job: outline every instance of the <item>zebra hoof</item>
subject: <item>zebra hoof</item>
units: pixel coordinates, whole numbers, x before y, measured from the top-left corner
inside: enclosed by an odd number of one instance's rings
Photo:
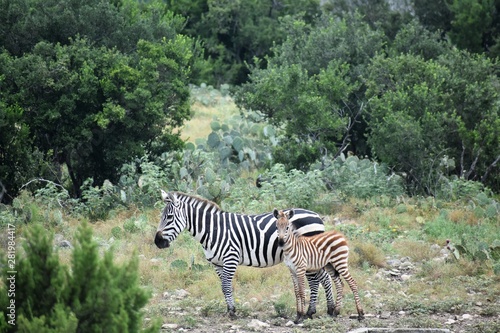
[[[233,319],[237,317],[236,316],[235,310],[233,307],[232,309],[228,309],[228,311],[229,317]]]
[[[297,314],[297,316],[294,322],[295,324],[299,324],[303,322],[305,318],[304,319],[305,315],[303,314]]]
[[[308,309],[307,313],[306,314],[307,318],[312,319],[312,317],[316,312],[316,310],[314,309]]]
[[[328,307],[327,310],[327,314],[332,317],[335,317],[336,316],[334,311],[334,307]]]
[[[361,321],[365,319],[364,313],[363,312],[359,312],[361,313],[358,313],[358,321]]]

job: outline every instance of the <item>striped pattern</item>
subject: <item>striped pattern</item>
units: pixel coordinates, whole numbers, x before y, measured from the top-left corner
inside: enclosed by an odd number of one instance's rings
[[[272,213],[257,215],[248,215],[224,212],[215,203],[200,198],[177,192],[166,193],[162,191],[162,196],[166,205],[162,213],[155,239],[155,244],[160,248],[168,247],[184,229],[188,230],[194,238],[201,243],[207,260],[213,264],[219,277],[221,278],[222,288],[228,307],[229,314],[234,315],[235,310],[232,287],[232,280],[238,265],[243,265],[257,267],[270,267],[283,261],[283,251],[278,245],[276,230],[275,218]],[[320,217],[314,212],[302,209],[295,209],[295,217],[291,220],[298,235],[310,236],[324,232],[324,224]],[[312,316],[316,311],[317,296],[320,282],[324,285],[327,298],[328,312],[333,313],[334,302],[330,277],[325,270],[320,270],[312,274],[307,275],[311,291],[311,297],[308,316]]]
[[[279,211],[275,209],[273,213],[277,219],[276,221],[278,240],[279,244],[283,249],[285,257],[284,262],[289,267],[292,277],[296,298],[297,314],[296,323],[301,322],[305,316],[305,282],[304,280],[306,271],[315,271],[325,268],[334,281],[337,292],[337,297],[333,315],[339,314],[343,295],[343,287],[340,276],[344,278],[353,292],[359,320],[364,319],[364,313],[360,301],[357,285],[348,270],[348,262],[349,250],[347,242],[344,236],[336,231],[326,232],[309,237],[304,237],[298,236],[293,232],[295,228],[291,222],[294,214],[293,210],[287,212]]]

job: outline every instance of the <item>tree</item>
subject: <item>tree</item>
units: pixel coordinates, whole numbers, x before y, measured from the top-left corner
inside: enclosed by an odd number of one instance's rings
[[[188,18],[186,31],[192,38],[200,38],[205,50],[205,55],[211,64],[212,72],[205,77],[209,84],[218,85],[225,83],[238,84],[247,81],[248,70],[245,63],[254,64],[254,58],[263,58],[270,53],[270,50],[274,43],[280,44],[287,35],[287,31],[280,28],[280,19],[288,16],[299,17],[310,23],[315,17],[321,13],[321,8],[318,0],[282,1],[239,0],[235,1],[221,0],[199,0],[197,1],[167,1],[171,10]],[[260,64],[265,66],[265,62]]]
[[[301,20],[287,19],[282,21],[285,30],[290,34],[284,43],[273,48],[274,56],[267,58],[268,65],[267,69],[252,68],[249,82],[241,86],[236,93],[236,102],[240,107],[259,111],[273,123],[284,128],[281,146],[274,151],[276,161],[285,164],[288,168],[307,169],[310,164],[325,154],[337,155],[346,148],[363,153],[364,145],[361,118],[364,103],[359,97],[362,93],[359,77],[364,73],[371,58],[377,52],[381,51],[385,40],[383,33],[374,31],[358,17],[342,20],[325,15],[312,26]]]
[[[34,139],[34,145],[57,165],[65,164],[68,168],[74,191],[78,196],[80,187],[85,179],[91,176],[98,185],[106,179],[117,181],[119,166],[135,157],[181,147],[181,139],[171,131],[189,117],[189,93],[187,85],[191,55],[189,38],[179,37],[174,40],[159,43],[139,42],[137,54],[133,57],[103,47],[97,48],[90,46],[86,40],[75,40],[66,46],[49,44],[45,42],[38,43],[33,52],[18,58],[11,57],[4,73],[5,88],[1,92],[2,99],[10,106],[17,105],[23,109],[23,120],[29,127]]]
[[[497,138],[500,131],[498,97],[495,89],[499,84],[494,62],[483,56],[475,56],[465,52],[455,50],[441,56],[435,60],[425,60],[421,57],[409,54],[390,58],[378,55],[373,61],[370,70],[371,74],[367,81],[367,96],[370,100],[368,107],[370,117],[368,121],[369,129],[369,145],[377,158],[407,175],[407,180],[412,192],[432,194],[439,188],[441,178],[451,172],[465,179],[480,180],[498,190],[498,177],[487,180],[488,175],[498,162],[500,154],[500,143]]]
[[[460,48],[479,53],[486,51],[494,40],[487,40],[487,35],[490,29],[493,21],[493,16],[495,12],[495,5],[494,0],[456,0],[451,2],[449,8],[453,14],[453,18],[451,22],[451,29],[449,33],[451,40]]]
[[[324,2],[323,9],[341,18],[347,18],[356,15],[360,15],[364,21],[373,29],[381,29],[389,39],[393,39],[400,27],[411,19],[411,7],[408,1],[369,0],[330,0]]]
[[[0,176],[8,194],[1,197],[5,203],[15,196],[20,186],[35,174],[64,184],[63,166],[67,167],[70,180],[65,185],[72,186],[74,195],[80,196],[80,187],[89,176],[97,186],[107,179],[113,182],[120,178],[118,171],[121,165],[145,154],[156,155],[183,146],[178,134],[172,132],[189,118],[189,83],[192,67],[199,68],[198,63],[200,46],[191,39],[177,34],[184,20],[167,11],[165,5],[157,1],[142,5],[132,0],[117,1],[94,0],[90,3],[66,1],[43,2],[43,9],[37,10],[42,4],[39,0],[27,1],[5,0],[1,3],[7,22],[0,22],[0,38],[5,47],[1,55],[0,82],[0,100],[3,142],[17,142],[16,151],[3,149],[0,156]],[[39,164],[42,159],[48,162],[44,165]],[[25,36],[29,37],[18,43]]]
[[[10,301],[4,285],[1,289],[0,302],[2,309],[0,320],[0,327],[3,332],[136,332],[142,331],[142,317],[141,308],[147,303],[148,297],[147,292],[139,286],[138,261],[137,257],[118,267],[113,261],[113,253],[108,251],[100,258],[98,246],[92,238],[92,230],[88,225],[81,226],[75,236],[77,243],[73,252],[71,271],[59,262],[58,254],[54,250],[51,236],[39,225],[34,225],[29,229],[24,246],[25,256],[17,260],[16,291],[16,326],[7,324],[9,319],[5,311]],[[6,280],[7,265],[2,271],[2,278]],[[146,331],[153,332],[159,328],[151,327]]]

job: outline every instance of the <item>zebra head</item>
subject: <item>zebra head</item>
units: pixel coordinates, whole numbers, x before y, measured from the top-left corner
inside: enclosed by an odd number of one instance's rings
[[[278,246],[283,247],[287,238],[288,240],[291,225],[293,229],[293,224],[289,221],[294,215],[294,210],[289,210],[288,212],[280,211],[274,208],[273,214],[276,219],[276,224],[278,236]]]
[[[162,190],[161,192],[163,201],[166,205],[162,213],[155,238],[155,243],[158,248],[165,248],[170,246],[170,244],[186,226],[186,222],[185,213],[182,206],[182,202],[177,198],[176,194],[171,192],[167,193]]]

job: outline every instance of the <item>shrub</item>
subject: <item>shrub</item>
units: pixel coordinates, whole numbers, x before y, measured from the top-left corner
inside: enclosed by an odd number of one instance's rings
[[[4,311],[0,316],[0,331],[9,332],[140,332],[142,324],[142,314],[140,310],[148,300],[147,292],[139,286],[138,259],[134,259],[122,266],[114,265],[113,254],[110,250],[100,259],[98,246],[92,239],[92,230],[86,225],[81,226],[75,237],[78,241],[73,252],[71,269],[61,264],[53,247],[52,238],[41,225],[34,225],[28,230],[24,247],[24,255],[16,264],[16,308],[17,326],[7,325],[8,317]],[[2,309],[6,309],[9,301],[4,285],[0,293],[0,304]],[[2,270],[2,278],[5,282],[7,271],[7,265]],[[152,327],[146,331],[153,332],[159,328]]]
[[[254,213],[260,213],[264,211],[270,211],[275,207],[299,207],[309,209],[313,207],[319,194],[326,194],[320,171],[316,170],[305,172],[293,169],[288,172],[285,171],[285,166],[281,164],[275,164],[271,169],[261,175],[261,188],[257,188],[252,184],[250,189],[247,181],[239,181],[232,187],[230,195],[222,204],[222,208],[231,211]]]
[[[325,161],[329,164],[322,172],[325,183],[329,188],[338,191],[347,196],[364,199],[384,195],[391,197],[403,195],[404,189],[402,180],[400,176],[393,173],[389,173],[389,167],[367,159],[359,158],[355,156],[348,156],[346,159],[342,153],[341,156],[332,161]]]

